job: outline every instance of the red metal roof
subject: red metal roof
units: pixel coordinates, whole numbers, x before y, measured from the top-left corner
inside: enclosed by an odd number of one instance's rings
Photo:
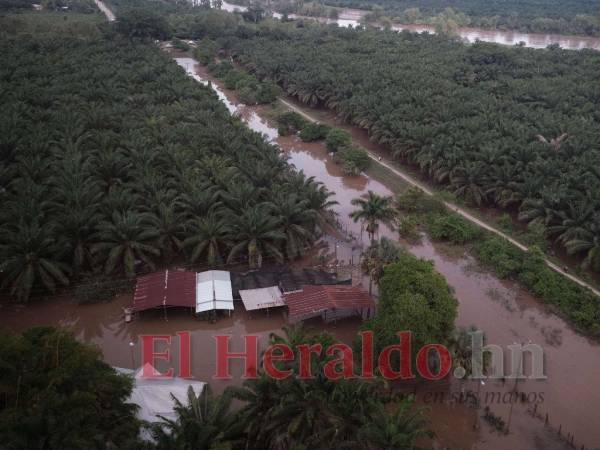
[[[136,281],[136,286],[133,299],[133,307],[135,311],[140,311],[163,306],[195,307],[196,303],[196,273],[187,271],[168,271],[158,272],[138,277]]]
[[[295,319],[310,315],[327,310],[342,310],[368,308],[374,306],[374,302],[370,296],[359,287],[355,286],[341,285],[307,285],[300,291],[292,292],[284,294],[283,298],[289,310],[289,317],[292,322]]]

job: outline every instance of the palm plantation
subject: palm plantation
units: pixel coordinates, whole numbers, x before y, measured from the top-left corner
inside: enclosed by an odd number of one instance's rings
[[[189,79],[167,56],[142,43],[119,45],[100,36],[94,24],[77,28],[87,39],[73,40],[72,29],[47,28],[57,46],[40,57],[32,48],[48,40],[46,35],[27,34],[18,39],[1,42],[3,77],[1,124],[11,124],[1,135],[0,196],[3,206],[0,212],[0,281],[3,292],[24,302],[32,295],[43,295],[70,284],[77,285],[104,276],[130,280],[141,273],[187,260],[193,264],[214,266],[228,261],[256,268],[263,264],[301,257],[310,248],[331,216],[331,194],[319,183],[292,168],[280,152],[232,118],[210,90]],[[27,77],[11,76],[24,67],[33,68]],[[32,83],[44,79],[44,89],[31,89]]]

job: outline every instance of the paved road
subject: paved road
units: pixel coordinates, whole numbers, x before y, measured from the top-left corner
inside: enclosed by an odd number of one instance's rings
[[[523,251],[529,251],[529,248],[503,232],[476,217],[457,205],[449,202],[443,201],[444,205],[449,209],[482,228],[505,239],[518,248]],[[409,175],[399,170],[390,163],[367,150],[370,158],[375,162],[385,167],[407,183],[417,187],[430,196],[434,196],[434,192],[418,181]],[[597,296],[600,297],[600,292],[592,286],[575,276],[567,272],[562,268],[548,259],[545,259],[545,263],[553,270],[583,287],[587,288]],[[292,103],[280,98],[280,102],[311,122],[316,122],[317,120],[302,109]]]

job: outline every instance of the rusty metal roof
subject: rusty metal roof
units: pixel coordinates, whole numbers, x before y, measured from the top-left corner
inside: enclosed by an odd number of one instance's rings
[[[133,298],[133,307],[135,311],[141,311],[158,307],[163,306],[196,307],[196,273],[182,270],[167,270],[138,277],[136,281],[136,286]]]
[[[311,286],[305,286],[301,291],[286,293],[283,294],[284,301],[289,310],[288,316],[291,322],[328,310],[350,310],[373,307],[375,305],[373,299],[364,291],[360,287],[344,285],[313,285]]]

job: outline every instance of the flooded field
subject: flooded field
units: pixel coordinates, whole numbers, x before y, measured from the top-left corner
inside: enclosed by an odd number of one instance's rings
[[[537,33],[527,33],[516,31],[493,30],[469,27],[462,27],[457,30],[457,34],[464,42],[473,43],[477,41],[491,42],[503,45],[515,45],[519,44],[533,48],[545,48],[549,45],[556,44],[565,49],[572,50],[591,49],[600,50],[600,38],[594,37],[561,35]],[[328,24],[335,24],[341,27],[360,26],[361,18],[368,12],[363,10],[343,9],[337,19],[321,17],[305,17],[292,14],[287,15],[293,19],[312,19]],[[418,24],[403,24],[393,23],[392,29],[398,31],[405,30],[418,33],[435,33],[435,29],[432,25]],[[244,6],[234,5],[223,1],[222,9],[230,12],[247,10]],[[274,18],[281,19],[282,15],[278,13],[273,13]]]
[[[600,369],[600,347],[577,334],[563,321],[516,284],[499,280],[493,274],[481,269],[473,259],[460,248],[434,244],[424,237],[419,244],[403,243],[413,254],[431,260],[452,286],[459,301],[458,325],[466,326],[475,325],[485,331],[488,342],[503,346],[530,341],[542,345],[545,351],[547,379],[542,381],[521,381],[515,388],[514,381],[489,381],[483,386],[455,381],[449,386],[436,389],[445,395],[442,400],[432,402],[426,391],[417,390],[419,402],[429,408],[432,425],[438,436],[437,448],[524,449],[541,449],[568,448],[556,433],[560,426],[563,435],[572,434],[577,447],[595,448],[600,442],[600,430],[595,412],[600,404],[600,391],[592,388]],[[263,344],[271,332],[280,332],[285,322],[282,312],[249,315],[239,304],[231,317],[223,317],[215,324],[197,320],[184,311],[169,312],[167,322],[160,312],[146,312],[129,325],[124,323],[122,309],[130,304],[131,296],[121,296],[111,302],[78,307],[69,298],[56,296],[27,306],[4,305],[1,310],[3,325],[16,330],[22,330],[34,325],[60,325],[70,327],[79,339],[98,344],[109,364],[132,368],[140,363],[139,334],[170,334],[187,330],[192,332],[192,372],[197,379],[210,381],[214,372],[214,334],[232,335],[231,350],[242,351],[244,334],[257,334]],[[211,84],[231,113],[238,115],[252,128],[280,147],[298,169],[322,182],[335,193],[341,227],[356,238],[354,242],[329,237],[330,252],[346,264],[356,261],[357,249],[361,244],[361,226],[349,220],[348,215],[352,209],[351,200],[370,190],[388,196],[399,187],[388,181],[380,181],[367,174],[351,177],[345,176],[320,143],[304,143],[295,137],[278,137],[276,129],[266,120],[267,107],[248,107],[237,102],[233,93],[226,90],[190,58],[175,54],[177,63],[198,81]],[[487,393],[509,393],[513,390],[527,394],[531,402],[517,403],[511,408],[510,403],[492,402],[488,405],[493,413],[506,421],[511,416],[509,435],[497,434],[473,409],[453,400],[451,396],[464,390],[481,391],[482,398]],[[329,331],[343,341],[351,342],[359,325],[358,321],[350,320],[327,326],[316,320],[308,325]],[[241,364],[233,364],[235,383],[240,383]],[[396,233],[382,226],[381,235],[396,239]],[[227,384],[222,381],[211,381],[216,390],[222,390]],[[173,351],[173,362],[177,363],[177,352]],[[532,417],[533,408],[539,417]],[[548,427],[544,424],[548,414]]]

